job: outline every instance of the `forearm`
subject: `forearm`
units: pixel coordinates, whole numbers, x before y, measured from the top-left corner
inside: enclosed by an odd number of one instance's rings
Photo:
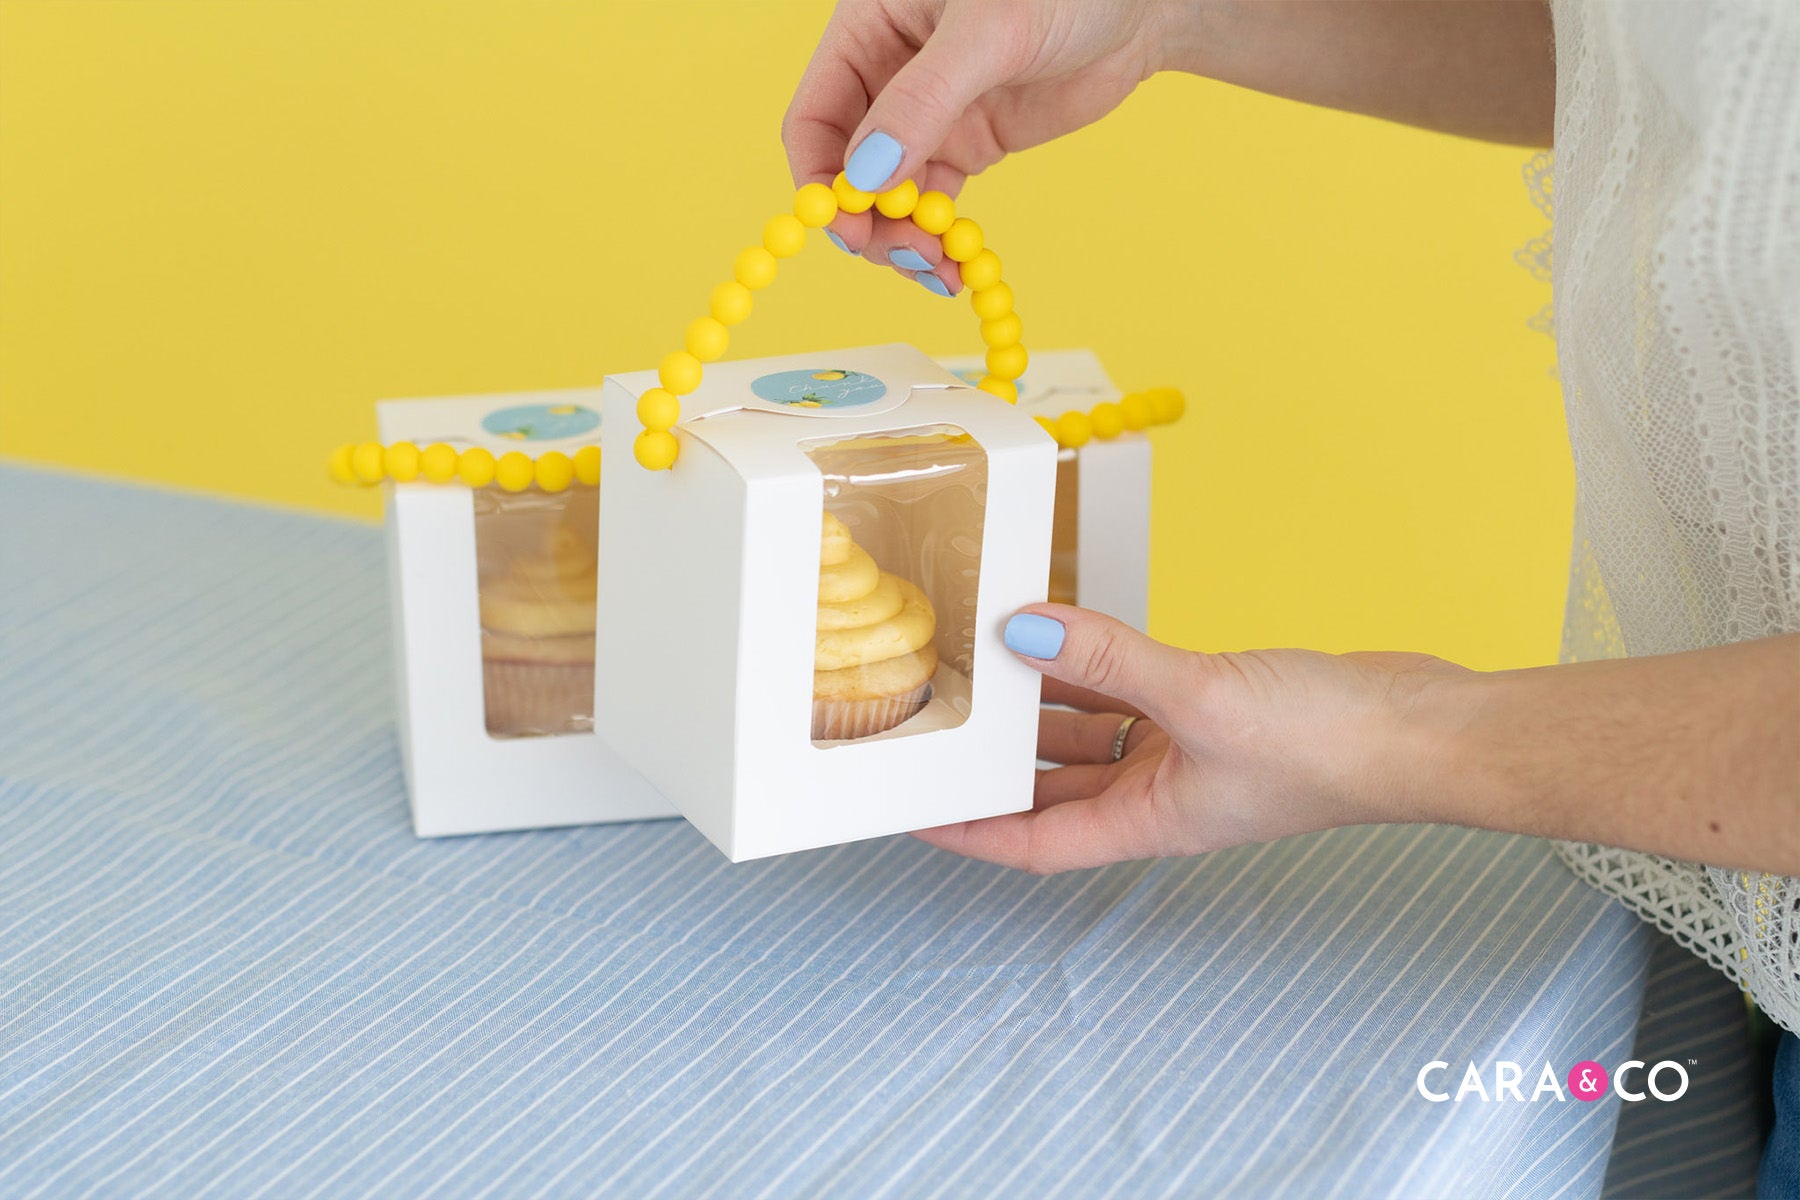
[[[1402,792],[1411,817],[1640,849],[1707,864],[1800,875],[1800,633],[1686,653],[1496,673],[1419,679],[1399,689],[1399,736],[1384,782]]]
[[[1548,5],[1541,0],[1187,0],[1170,4],[1164,42],[1170,67],[1275,95],[1471,137],[1528,145],[1550,144],[1555,91],[1552,32]]]

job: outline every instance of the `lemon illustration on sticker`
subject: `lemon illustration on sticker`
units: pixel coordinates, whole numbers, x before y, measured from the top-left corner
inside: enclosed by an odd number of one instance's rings
[[[507,407],[487,414],[481,421],[482,430],[493,436],[509,440],[558,440],[576,437],[590,432],[601,424],[599,412],[584,406],[572,404],[533,404]]]
[[[795,407],[816,408],[840,408],[857,407],[878,401],[887,394],[887,386],[879,378],[864,372],[834,368],[816,368],[778,372],[758,377],[752,384],[752,392],[762,400]]]

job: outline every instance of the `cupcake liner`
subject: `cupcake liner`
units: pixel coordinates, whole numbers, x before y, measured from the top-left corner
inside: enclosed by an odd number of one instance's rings
[[[816,741],[848,740],[870,736],[893,728],[919,713],[931,699],[932,685],[929,679],[910,691],[893,696],[847,701],[814,700],[811,738]]]
[[[593,726],[594,666],[592,662],[554,664],[483,659],[486,724],[489,734],[498,737],[542,736],[592,732]]]

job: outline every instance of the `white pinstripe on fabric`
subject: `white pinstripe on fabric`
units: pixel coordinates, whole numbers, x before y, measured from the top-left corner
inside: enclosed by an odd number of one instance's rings
[[[431,1066],[449,1047],[446,1045],[433,1052],[433,1054],[419,1062],[407,1075],[398,1080],[394,1086],[398,1086],[405,1083],[420,1071]],[[332,1090],[316,1101],[314,1107],[323,1103],[338,1091],[354,1082],[366,1068],[374,1063],[367,1063],[358,1067],[356,1071],[348,1075],[333,1086]],[[542,930],[541,932],[532,939],[532,943],[528,943],[515,950],[514,954],[501,962],[495,965],[482,982],[492,979],[508,966],[533,943],[544,935]],[[389,1047],[383,1051],[381,1057],[385,1057],[387,1054],[394,1053],[406,1044],[419,1030],[415,1030],[405,1038]],[[361,1116],[364,1111],[370,1106],[366,1104],[363,1109],[359,1110],[356,1114],[351,1114],[351,1119]],[[564,954],[572,952],[580,943],[572,943],[568,950],[565,950]],[[294,1119],[297,1120],[308,1114],[303,1112]],[[537,977],[530,981],[524,987],[529,987],[531,982],[535,982]],[[515,996],[523,992],[524,988],[522,987],[515,994]],[[297,1162],[293,1165],[297,1165],[305,1159],[295,1161]],[[252,1149],[253,1154],[255,1149],[260,1149],[261,1146]],[[377,1101],[383,1097],[376,1096]],[[560,957],[556,962],[561,962]],[[294,1122],[289,1122],[290,1126]],[[277,1133],[282,1132],[278,1129]],[[248,1115],[254,1115],[254,1112]]]
[[[571,1037],[609,1009],[614,1000],[610,998],[607,1004],[587,1016],[579,1025],[564,1034],[532,1060],[509,1077],[508,1083],[520,1076],[540,1059],[558,1048]],[[694,966],[676,983],[671,991],[677,991],[696,977],[708,966],[730,950],[729,946],[720,946]],[[508,1129],[521,1114],[515,1115],[489,1135],[488,1139],[465,1154],[463,1159],[453,1164],[446,1170],[446,1174],[452,1174]],[[643,966],[633,978],[633,983],[661,964],[677,946],[673,942]],[[590,1053],[580,1066],[585,1066],[619,1040],[626,1031],[622,1030]],[[826,865],[823,859],[813,871],[789,887],[790,891]],[[577,1076],[572,1072],[552,1085],[552,1090],[559,1088]],[[844,885],[840,884],[833,897],[842,893]]]
[[[1516,944],[1500,970],[1495,972],[1465,1016],[1459,1019],[1441,1040],[1439,1045],[1455,1045],[1457,1036],[1476,1018],[1492,1015],[1481,1005],[1502,981],[1512,979],[1507,970],[1534,944],[1530,938]],[[1341,1195],[1358,1167],[1370,1151],[1381,1145],[1381,1137],[1400,1114],[1391,1110],[1373,1131],[1373,1137],[1359,1148],[1358,1153],[1343,1164],[1346,1173],[1329,1195]],[[1410,1156],[1394,1186],[1399,1189],[1408,1175],[1421,1165],[1435,1166],[1442,1161],[1428,1153],[1450,1121],[1436,1122],[1425,1134],[1420,1153]],[[1512,1010],[1516,1014],[1504,1032],[1487,1045],[1502,1046],[1521,1020],[1530,1014],[1529,1005],[1520,1005]],[[1547,908],[1531,931],[1534,935],[1556,915],[1556,908]],[[1580,888],[1573,880],[1565,882],[1562,898],[1582,895]],[[1451,1108],[1452,1117],[1462,1115],[1459,1109]],[[1596,921],[1603,914],[1595,913]],[[1442,1049],[1432,1053],[1446,1053]]]
[[[1353,1040],[1369,1019],[1384,1011],[1382,1006],[1397,984],[1408,976],[1429,943],[1420,943],[1413,947],[1403,967],[1396,971],[1386,971],[1388,981],[1364,1012],[1348,1029],[1327,1058],[1314,1066],[1315,1077],[1329,1073],[1347,1048],[1361,1045]],[[1266,1130],[1259,1144],[1251,1148],[1242,1171],[1226,1183],[1228,1188],[1239,1185],[1253,1165],[1279,1137],[1287,1125],[1291,1113],[1304,1104],[1315,1083],[1309,1080],[1295,1098],[1292,1105],[1276,1119],[1274,1125]],[[1462,909],[1472,894],[1483,885],[1498,863],[1498,859],[1490,859],[1475,878],[1468,881],[1451,906],[1444,912],[1430,935],[1435,939]],[[1323,1146],[1323,1139],[1315,1139],[1308,1153],[1309,1158]],[[1305,1167],[1306,1159],[1295,1164],[1296,1173]],[[1521,891],[1528,880],[1520,883]]]
[[[1207,960],[1196,965],[1187,982],[1166,1001],[1157,1011],[1138,1026],[1145,1031],[1157,1027],[1158,1023],[1182,998],[1193,984],[1204,979],[1207,970],[1219,955],[1235,943],[1236,932],[1215,950]],[[1107,1083],[1115,1074],[1117,1067],[1116,1061],[1094,1086],[1072,1103],[1063,1105],[1064,1115],[1047,1135],[1054,1137],[1062,1129],[1068,1118],[1080,1112],[1085,1101],[1091,1099],[1096,1089]],[[1134,983],[1102,1017],[1096,1024],[1096,1029],[1115,1018],[1121,1005],[1136,995],[1139,984]],[[1213,909],[1210,904],[1194,916],[1183,929],[1180,940],[1185,940]],[[1080,1052],[1090,1038],[1085,1037],[1070,1046],[1058,1064],[1058,1069]],[[1277,886],[1286,885],[1309,860],[1310,855],[1296,860]],[[1004,1130],[1006,1125],[1001,1125],[975,1150],[977,1155],[985,1151]],[[1037,1095],[1043,1084],[1050,1077],[1047,1073],[1023,1098],[1027,1104]],[[1179,942],[1172,941],[1151,967],[1159,966]],[[1002,1186],[1011,1182],[1020,1167],[1015,1167],[1001,1182]],[[957,1176],[953,1173],[942,1181],[940,1189],[955,1180]],[[1351,863],[1349,858],[1337,867],[1340,873]],[[1127,1014],[1126,1019],[1137,1025],[1136,1014]],[[1246,871],[1255,864],[1257,858],[1253,857],[1245,865]],[[1152,920],[1163,910],[1161,905],[1151,913]],[[1260,906],[1250,914],[1253,919],[1261,910]],[[1102,965],[1102,969],[1113,960],[1110,956]],[[979,1100],[985,1091],[976,1096],[971,1103]],[[1169,900],[1174,899],[1175,894],[1171,893]],[[1076,994],[1072,990],[1069,1000]],[[1078,1170],[1081,1162],[1074,1164]]]
[[[614,1080],[540,1139],[539,1145],[548,1138],[553,1138],[590,1108],[592,1103],[612,1090],[618,1083]],[[552,1088],[558,1089],[577,1076],[610,1048],[621,1037],[621,1033],[599,1046],[577,1065],[574,1071]],[[863,877],[869,868],[879,865],[886,852],[893,847],[891,843],[879,850],[869,860],[863,869],[846,879],[831,895],[834,900],[843,895],[848,887]],[[689,1028],[705,1009],[701,1009],[692,1014],[679,1026],[664,1036],[643,1055],[644,1059],[666,1046]],[[728,951],[726,947],[720,947],[705,959],[695,965],[676,987],[677,991]],[[723,981],[721,990],[728,994],[739,984],[752,967],[748,964],[728,979]],[[725,1032],[728,1036],[759,1010],[763,1000],[749,1006]],[[509,1127],[510,1123],[495,1131],[489,1141],[473,1149],[464,1159],[465,1163],[476,1155]],[[483,1190],[482,1195],[491,1194],[495,1187],[509,1175],[510,1171],[496,1176]],[[621,1114],[622,1119],[628,1120],[643,1108],[642,1100]],[[810,957],[784,978],[790,980],[814,960]],[[664,1079],[651,1094],[652,1098],[668,1086],[672,1079]],[[822,948],[827,947],[844,932],[840,929],[827,940]],[[905,878],[904,874],[888,885],[889,889]],[[864,905],[864,912],[874,903],[872,899]]]
[[[1462,974],[1465,964],[1482,947],[1492,950],[1491,933],[1507,911],[1544,872],[1555,870],[1549,863],[1539,863],[1520,879],[1506,905],[1495,911],[1478,935],[1460,939],[1463,950],[1449,970],[1440,974],[1432,991],[1403,1028],[1389,1040],[1389,1048],[1364,1068],[1378,1071],[1392,1057],[1411,1054],[1415,1040],[1412,1036],[1415,1027],[1447,985]],[[1347,1108],[1338,1112],[1327,1126],[1306,1140],[1307,1154],[1295,1163],[1279,1185],[1285,1191],[1315,1157],[1336,1144],[1333,1135],[1344,1117],[1351,1114]],[[1434,938],[1476,893],[1472,889],[1462,892],[1434,931]],[[1425,951],[1427,944],[1418,947],[1409,961],[1408,970],[1389,982],[1380,995],[1384,998],[1400,979],[1404,979]],[[1364,1020],[1378,1010],[1372,1008],[1352,1028],[1360,1028]],[[1491,862],[1480,877],[1485,878]]]
[[[1397,1179],[1395,1185],[1397,1190],[1403,1190],[1412,1176],[1427,1168],[1441,1169],[1442,1160],[1432,1154],[1437,1141],[1449,1124],[1444,1122],[1430,1132],[1420,1148],[1421,1152],[1413,1159]],[[1556,978],[1555,973],[1548,973],[1494,1044],[1499,1047],[1507,1044],[1522,1023],[1535,1017],[1535,1004]],[[1577,1115],[1576,1120],[1584,1119],[1591,1111],[1607,1111],[1613,1101],[1602,1100],[1573,1110]],[[1605,914],[1596,912],[1590,919],[1589,929],[1599,922]],[[1625,1036],[1623,1031],[1607,1044],[1616,1046]],[[1562,961],[1566,961],[1573,950],[1573,946],[1563,951]],[[1614,1023],[1628,1026],[1630,1022],[1619,1022],[1615,1016]],[[1609,1141],[1611,1132],[1610,1123],[1606,1134]],[[1523,950],[1522,946],[1514,955],[1514,960]],[[1560,1110],[1541,1109],[1546,1112]],[[1630,989],[1622,986],[1621,992]]]
[[[1165,1125],[1142,1149],[1127,1172],[1118,1176],[1106,1195],[1115,1195],[1169,1133],[1179,1128],[1179,1121],[1204,1092],[1197,1087],[1189,1093],[1177,1114],[1177,1121]],[[1236,993],[1237,989],[1254,976],[1250,973],[1262,967],[1282,944],[1278,937],[1269,943],[1247,973],[1241,975],[1215,1003],[1205,1016],[1209,1021]],[[1273,976],[1287,978],[1277,999],[1284,995],[1303,971],[1315,961],[1323,945],[1310,948],[1306,961],[1301,964],[1282,963],[1282,970]],[[1406,856],[1416,849],[1425,832],[1418,829],[1376,881],[1375,886],[1379,887]],[[1230,1058],[1229,1052],[1213,1057],[1213,1065],[1201,1081],[1202,1085],[1214,1079]],[[1327,894],[1325,889],[1318,889],[1286,928],[1291,928]],[[1203,1022],[1195,1027],[1182,1044],[1181,1050],[1185,1052],[1206,1026]],[[1349,867],[1366,847],[1365,841],[1336,870],[1340,874]],[[1253,1021],[1247,1028],[1236,1032],[1238,1044],[1259,1026]],[[1372,893],[1364,893],[1349,914],[1354,917]],[[1170,1068],[1168,1064],[1158,1070],[1158,1078]],[[1179,1061],[1181,1055],[1169,1059],[1170,1064]],[[1172,1186],[1181,1186],[1178,1178]]]
[[[387,697],[383,550],[375,532],[355,525],[0,467],[0,558],[32,582],[0,589],[0,996],[0,1192],[59,1196],[932,1195],[1264,1194],[1341,1183],[1344,1195],[1383,1195],[1414,1185],[1480,1195],[1504,1169],[1537,1171],[1545,1194],[1595,1195],[1606,1160],[1606,1122],[1466,1112],[1457,1120],[1412,1093],[1411,1073],[1440,1052],[1553,1054],[1616,1041],[1635,1019],[1645,948],[1629,915],[1575,883],[1541,844],[1460,830],[1352,829],[1208,856],[1036,879],[950,858],[904,837],[731,867],[682,824],[652,823],[423,843],[409,836]]]
[[[851,1113],[847,1113],[840,1117],[831,1125],[822,1130],[820,1136],[829,1138],[854,1111],[854,1108]],[[894,1074],[905,1069],[918,1051],[916,1049],[894,1066],[893,1071],[889,1074],[888,1079],[891,1079]],[[786,1177],[785,1172],[775,1177],[762,1191],[758,1193],[758,1200],[763,1196],[768,1195],[772,1189],[780,1183]],[[1103,970],[1126,948],[1126,943],[1121,942],[1101,965],[1100,969]],[[1240,876],[1244,872],[1249,870],[1261,857],[1261,852],[1259,852],[1245,861],[1240,869]],[[1212,906],[1210,905],[1202,910],[1189,925],[1190,929],[1210,911]],[[1174,894],[1172,893],[1169,897],[1153,911],[1152,916],[1159,914],[1167,903],[1174,899]],[[1122,1003],[1129,998],[1132,993],[1127,991],[1126,995],[1120,997],[1119,1001],[1115,1003],[1113,1009],[1109,1011],[1108,1016],[1117,1009],[1118,1005]],[[908,1011],[919,1002],[925,998],[923,994],[908,1005]],[[855,1062],[854,1059],[838,1070],[840,1074]],[[1046,1136],[1054,1137],[1059,1130],[1053,1127]],[[1025,1100],[1029,1102],[1031,1095],[1035,1094],[1036,1087],[1035,1084],[1032,1093],[1028,1093]],[[1016,909],[1018,903],[1023,903],[1025,897],[1021,896],[1020,900],[1015,904],[1014,908]],[[1152,966],[1159,965],[1161,961],[1160,957]],[[839,1076],[835,1074],[832,1077],[833,1081]],[[1070,901],[1074,900],[1075,896],[1070,896]],[[783,1120],[790,1120],[791,1116]],[[879,1089],[870,1089],[871,1092]],[[859,1099],[858,1106],[862,1103]],[[969,1002],[965,1000],[965,1006]],[[1132,990],[1135,991],[1135,984]],[[1074,997],[1071,993],[1071,999]],[[883,1083],[888,1082],[885,1079]],[[1076,892],[1076,896],[1080,894]],[[760,1140],[757,1144],[761,1144]]]

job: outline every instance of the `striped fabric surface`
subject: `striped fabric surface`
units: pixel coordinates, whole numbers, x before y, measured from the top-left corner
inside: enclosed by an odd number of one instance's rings
[[[0,486],[0,1196],[720,1196],[1597,1195],[1618,1103],[1426,1103],[1413,1085],[1425,1062],[1493,1064],[1616,1062],[1630,1050],[1647,969],[1649,933],[1531,841],[1445,827],[1359,828],[1214,854],[1039,879],[957,859],[903,836],[732,867],[683,823],[669,821],[427,842],[410,835],[391,719],[382,540],[373,528],[7,467]]]
[[[1679,1103],[1623,1105],[1603,1191],[1606,1200],[1640,1200],[1645,1197],[1753,1198],[1771,1101],[1768,1074],[1753,1047],[1745,995],[1731,980],[1669,937],[1659,934],[1655,941],[1633,1057],[1650,1064],[1668,1060],[1687,1065],[1691,1088]]]

